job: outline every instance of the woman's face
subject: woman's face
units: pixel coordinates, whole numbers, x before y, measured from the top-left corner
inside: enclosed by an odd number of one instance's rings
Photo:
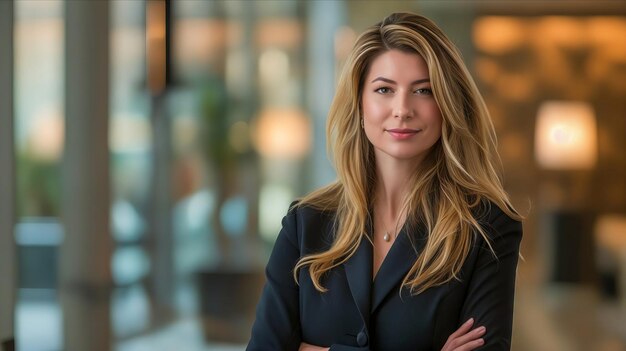
[[[420,55],[396,50],[390,50],[379,55],[372,61],[363,86],[362,95],[362,110],[364,122],[364,130],[368,139],[374,147],[377,163],[389,158],[419,162],[424,158],[430,149],[440,139],[442,120],[440,110],[433,96],[427,64]]]

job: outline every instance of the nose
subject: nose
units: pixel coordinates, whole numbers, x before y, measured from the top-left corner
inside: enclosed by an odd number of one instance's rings
[[[394,100],[393,113],[393,117],[404,119],[409,119],[413,117],[414,113],[409,101],[409,97],[404,94],[397,94]]]

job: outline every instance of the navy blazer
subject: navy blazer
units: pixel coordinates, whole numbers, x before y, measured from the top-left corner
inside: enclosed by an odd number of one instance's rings
[[[365,237],[354,255],[347,262],[325,274],[321,284],[329,290],[323,294],[315,289],[307,269],[301,269],[298,274],[298,285],[293,278],[293,268],[300,257],[329,249],[333,239],[333,213],[319,211],[310,207],[292,207],[282,221],[283,227],[277,239],[266,269],[267,280],[257,307],[256,318],[247,350],[298,350],[301,341],[337,351],[375,350],[379,351],[404,350],[441,350],[447,339],[460,325],[471,317],[475,319],[474,327],[486,325],[485,344],[478,350],[510,350],[516,269],[522,232],[521,222],[512,219],[494,204],[489,204],[476,218],[485,230],[496,253],[495,258],[483,238],[478,235],[460,272],[459,278],[416,295],[401,287],[402,281],[423,248],[427,234],[423,226],[412,232],[403,227],[372,282],[373,247]]]

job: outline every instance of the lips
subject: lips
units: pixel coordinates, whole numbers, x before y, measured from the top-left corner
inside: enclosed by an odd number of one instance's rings
[[[393,137],[397,139],[402,140],[407,139],[415,135],[421,131],[421,129],[398,128],[397,128],[393,129],[386,129],[387,132]]]

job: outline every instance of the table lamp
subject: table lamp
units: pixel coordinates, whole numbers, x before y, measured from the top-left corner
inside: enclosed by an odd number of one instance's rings
[[[542,233],[548,234],[549,267],[552,282],[582,283],[591,281],[595,275],[593,253],[592,217],[590,211],[583,209],[589,201],[586,190],[588,171],[594,168],[597,160],[597,136],[596,121],[593,109],[589,103],[576,101],[547,101],[540,105],[537,117],[535,137],[535,158],[542,168],[548,171],[541,179],[557,178],[556,184],[562,195],[556,202],[556,208],[547,208],[544,203],[544,216],[541,222],[544,226]],[[549,194],[541,194],[541,200],[550,201]]]

